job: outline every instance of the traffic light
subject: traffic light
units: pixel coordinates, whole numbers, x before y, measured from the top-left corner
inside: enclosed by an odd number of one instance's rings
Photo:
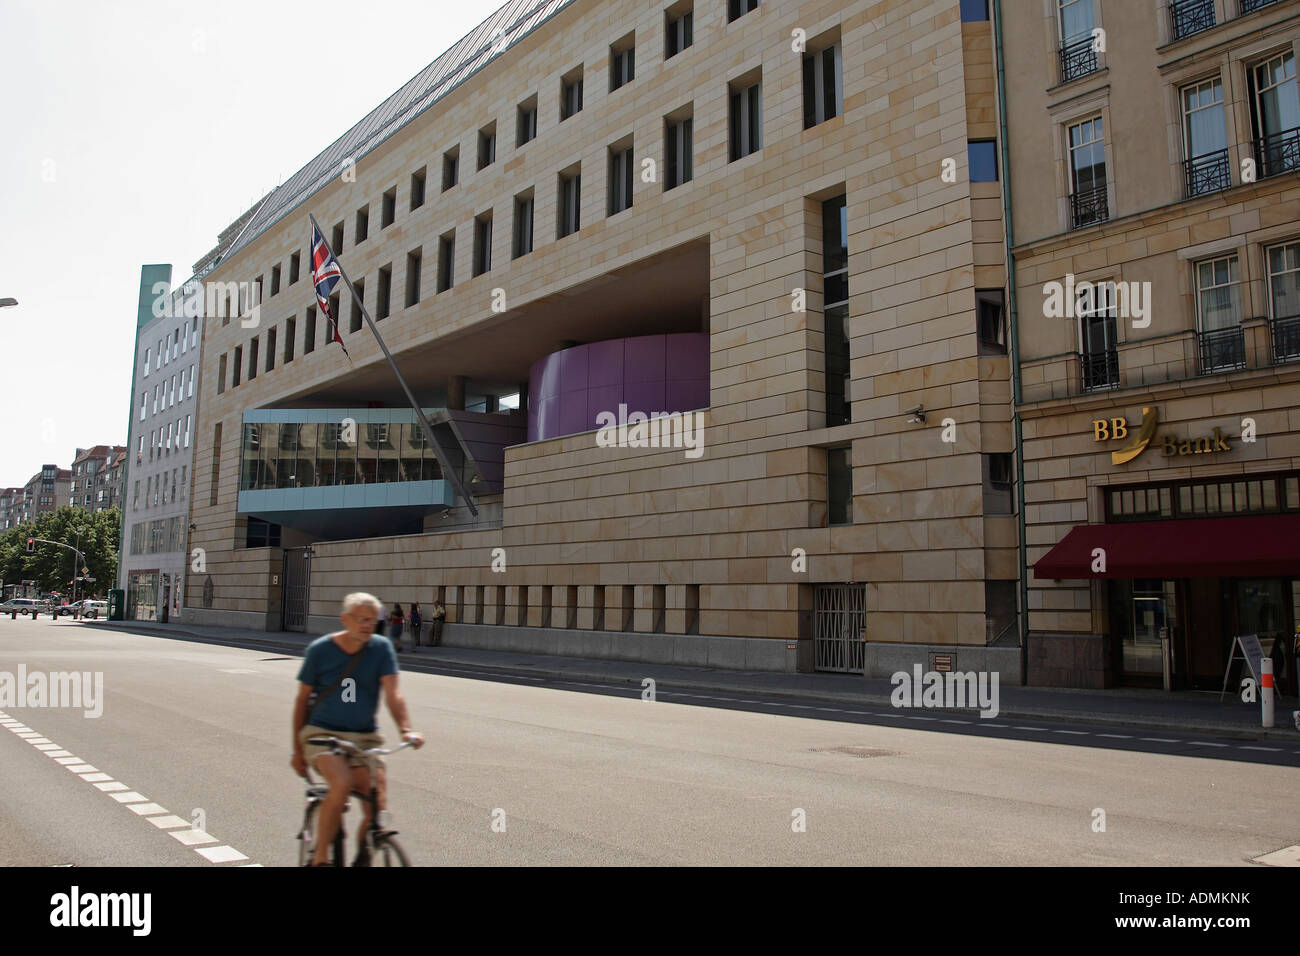
[[[26,554],[34,554],[36,550],[35,545],[35,540],[32,536],[26,539]]]

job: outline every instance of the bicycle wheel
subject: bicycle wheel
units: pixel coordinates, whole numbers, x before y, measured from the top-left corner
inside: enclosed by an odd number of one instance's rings
[[[315,851],[317,826],[319,818],[319,803],[310,803],[306,811],[302,829],[299,835],[300,845],[299,866],[311,866]],[[331,866],[343,866],[343,847],[345,836],[341,820],[340,827],[335,836],[329,861]]]
[[[393,866],[410,867],[410,862],[408,857],[395,838],[389,836],[377,839],[375,843],[373,865],[384,866]]]

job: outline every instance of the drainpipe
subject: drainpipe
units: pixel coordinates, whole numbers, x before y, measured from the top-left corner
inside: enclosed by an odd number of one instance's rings
[[[1018,585],[1019,593],[1022,683],[1028,683],[1028,622],[1027,549],[1025,511],[1023,436],[1022,420],[1018,408],[1022,401],[1022,384],[1019,358],[1020,348],[1018,329],[1017,291],[1013,253],[1013,226],[1011,210],[1009,153],[1005,89],[1001,0],[992,0],[995,46],[1000,150],[1004,227],[1004,242],[1007,277],[1007,306],[1009,319],[1011,352],[1010,359],[1013,389],[1013,416],[1015,439],[1015,460],[1017,472],[1017,517],[1019,562]]]

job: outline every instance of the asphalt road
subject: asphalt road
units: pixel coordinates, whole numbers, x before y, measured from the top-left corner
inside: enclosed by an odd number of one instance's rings
[[[415,864],[1239,865],[1300,842],[1300,814],[1295,803],[1300,757],[1291,747],[1255,749],[1250,741],[1036,721],[985,721],[831,706],[658,687],[654,703],[624,685],[514,677],[430,663],[403,672],[402,686],[427,746],[389,757],[392,821]],[[0,672],[103,672],[104,706],[98,719],[73,708],[0,707],[0,865],[294,866],[304,783],[289,770],[290,711],[299,659],[284,650],[219,645],[110,631],[89,623],[0,619]],[[393,735],[392,719],[382,711],[381,732]]]

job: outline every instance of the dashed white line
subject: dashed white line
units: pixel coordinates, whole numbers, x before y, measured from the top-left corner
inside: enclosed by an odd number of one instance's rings
[[[112,798],[120,803],[142,802],[148,799],[134,790],[123,793],[114,792],[109,794]]]
[[[127,808],[138,815],[145,815],[169,812],[164,807],[152,802],[138,803],[127,804]]]
[[[113,778],[108,774],[100,772],[81,774],[82,779],[89,783],[95,783],[103,781],[111,781]]]
[[[218,863],[231,862],[248,859],[248,857],[229,846],[221,846],[196,848],[196,852],[205,857],[209,862]],[[262,866],[259,864],[247,864],[251,866]]]
[[[185,828],[192,828],[192,822],[175,815],[167,815],[165,816],[153,816],[145,818],[156,827],[162,829]]]
[[[1133,739],[1131,735],[1099,733],[1097,736],[1106,738],[1121,739]]]
[[[1082,732],[1082,731],[1058,729],[1053,731],[1054,733],[1070,735],[1089,735],[1088,732]]]
[[[1188,743],[1192,745],[1208,746],[1213,747],[1226,748],[1228,744],[1202,741],[1189,741]]]
[[[127,790],[126,785],[116,781],[111,781],[107,782],[94,784],[96,788],[103,792],[114,792]]]
[[[195,829],[183,830],[177,829],[169,831],[169,835],[177,840],[184,845],[189,846],[201,844],[209,844],[219,842],[214,838],[203,830]]]
[[[1246,745],[1242,745],[1241,749],[1261,751],[1272,752],[1281,752],[1283,748],[1262,746]]]
[[[1147,742],[1153,742],[1172,743],[1181,742],[1177,739],[1169,738],[1161,738],[1143,737],[1139,740]]]

